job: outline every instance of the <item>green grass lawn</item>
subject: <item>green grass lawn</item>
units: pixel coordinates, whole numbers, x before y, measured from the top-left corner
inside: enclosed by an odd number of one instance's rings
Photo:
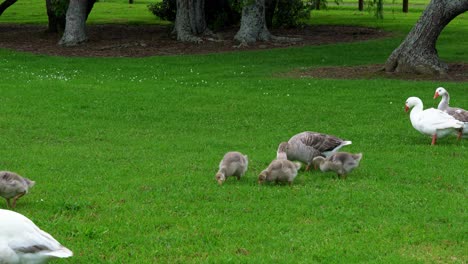
[[[16,211],[24,214],[74,252],[75,256],[59,263],[408,263],[467,263],[467,219],[466,205],[468,156],[466,139],[458,143],[454,136],[440,139],[437,146],[430,146],[430,139],[413,129],[403,104],[409,96],[419,96],[427,107],[435,107],[439,101],[431,99],[437,87],[444,86],[451,94],[451,105],[468,108],[468,83],[379,79],[367,80],[344,80],[278,77],[284,72],[303,67],[383,63],[418,18],[418,13],[396,14],[378,22],[369,13],[359,14],[349,10],[318,11],[310,23],[340,24],[345,22],[376,27],[397,32],[394,38],[354,43],[194,56],[169,56],[142,58],[71,58],[34,55],[0,49],[0,157],[0,169],[13,171],[37,181],[29,194],[19,200]],[[257,185],[257,176],[275,156],[278,143],[299,132],[308,130],[328,133],[353,141],[344,151],[365,153],[361,165],[344,180],[338,180],[333,173],[307,172],[301,171],[292,186]],[[468,17],[465,13],[450,24],[439,39],[438,48],[441,57],[448,62],[468,62]],[[220,187],[213,178],[223,154],[232,149],[249,155],[249,170],[241,182],[230,178]],[[13,18],[5,13],[2,22],[28,22],[26,15]],[[105,16],[96,9],[96,21]],[[0,208],[6,208],[6,202],[0,201]]]

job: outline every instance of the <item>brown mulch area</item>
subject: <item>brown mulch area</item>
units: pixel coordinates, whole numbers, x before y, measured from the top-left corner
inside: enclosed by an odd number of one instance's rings
[[[282,75],[292,77],[307,78],[320,78],[343,79],[362,79],[385,78],[412,80],[437,81],[468,82],[468,63],[449,63],[449,71],[447,75],[433,76],[435,75],[420,75],[400,73],[394,73],[384,72],[384,64],[365,65],[361,66],[337,67],[325,67],[305,69],[296,70]]]
[[[273,35],[294,38],[299,38],[303,40],[292,42],[258,42],[248,46],[238,47],[233,38],[239,28],[233,28],[216,33],[216,38],[205,38],[202,44],[185,43],[177,41],[170,33],[170,28],[166,26],[154,25],[88,25],[88,32],[89,41],[77,47],[62,47],[58,45],[59,38],[58,34],[50,34],[45,32],[46,26],[28,25],[0,24],[0,48],[5,48],[37,54],[60,56],[101,57],[137,57],[190,54],[204,54],[248,50],[262,50],[275,48],[296,47],[358,41],[380,38],[389,37],[391,33],[371,28],[347,26],[310,26],[294,29],[281,29],[271,30]],[[371,65],[351,67],[329,67],[295,70],[284,75],[293,77],[336,78],[350,79],[383,77],[418,80],[468,81],[468,64],[460,63],[451,65],[449,75],[440,77],[393,74],[382,72],[383,65]]]
[[[166,26],[152,25],[88,25],[88,32],[89,41],[78,47],[68,48],[58,46],[59,36],[55,34],[47,34],[45,26],[0,24],[0,47],[41,54],[64,56],[105,57],[139,57],[165,55],[196,54],[204,54],[245,50],[253,50],[312,45],[328,44],[342,42],[360,41],[391,36],[388,32],[362,27],[338,26],[309,26],[297,29],[286,29],[272,30],[273,35],[295,38],[302,38],[302,41],[290,42],[260,42],[246,47],[236,48],[237,43],[232,39],[239,28],[234,28],[215,33],[218,39],[204,40],[202,44],[183,43],[178,41],[170,35],[170,28]]]

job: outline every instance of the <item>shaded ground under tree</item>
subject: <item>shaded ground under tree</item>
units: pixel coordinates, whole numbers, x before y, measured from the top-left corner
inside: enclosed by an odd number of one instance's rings
[[[46,33],[46,26],[0,24],[0,48],[6,48],[21,51],[56,56],[105,57],[139,57],[169,55],[203,54],[247,50],[259,50],[276,48],[295,47],[367,40],[371,39],[389,37],[390,33],[370,28],[345,26],[309,26],[297,29],[287,29],[271,30],[272,34],[294,38],[301,38],[302,40],[294,42],[257,42],[245,47],[237,48],[238,43],[233,40],[238,28],[234,28],[217,33],[219,40],[211,40],[205,39],[202,44],[187,43],[181,42],[170,36],[171,29],[165,26],[153,25],[138,26],[132,25],[88,25],[88,31],[89,41],[77,47],[62,47],[57,44],[60,39],[60,35]],[[462,63],[455,64],[449,64],[449,72],[447,76],[437,76],[433,77],[409,74],[389,74],[382,71],[384,65],[370,65],[355,67],[331,67],[308,69],[298,69],[286,75],[293,77],[340,78],[352,79],[359,78],[387,77],[394,78],[454,81],[468,81],[468,64]]]

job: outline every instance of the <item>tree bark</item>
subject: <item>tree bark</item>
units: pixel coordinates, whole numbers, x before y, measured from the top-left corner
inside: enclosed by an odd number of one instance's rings
[[[5,10],[16,2],[18,1],[16,0],[7,0],[3,1],[0,5],[0,17],[2,14]]]
[[[272,27],[273,25],[273,19],[276,8],[278,4],[278,0],[265,0],[265,18],[267,26],[268,27]]]
[[[69,6],[67,10],[66,17],[66,22],[64,34],[59,42],[60,45],[65,46],[75,46],[87,40],[86,28],[87,6],[87,0],[70,0]]]
[[[65,15],[61,16],[57,16],[57,15],[54,10],[51,0],[46,0],[46,7],[48,18],[48,27],[47,32],[52,33],[56,33],[63,32],[65,27]]]
[[[364,0],[358,0],[358,9],[359,11],[363,11],[364,5]]]
[[[408,0],[403,0],[403,5],[402,10],[404,13],[408,13]]]
[[[250,0],[244,0],[244,6],[242,10],[241,23],[240,28],[236,35],[235,35],[234,39],[242,44],[249,44],[254,43],[258,40],[265,41],[271,40],[272,36],[267,28],[265,17],[265,0],[255,0],[252,4]]]
[[[207,33],[208,30],[205,18],[204,3],[206,2],[203,0],[177,0],[177,8],[175,24],[174,30],[177,36],[177,40],[187,42],[194,42],[198,43],[203,42],[199,35]]]
[[[440,34],[447,24],[454,18],[460,14],[468,10],[468,0],[431,0],[431,1],[416,24],[398,48],[394,50],[387,60],[385,66],[386,72],[400,72],[437,75],[438,74],[446,74],[448,71],[448,65],[440,60],[436,49],[436,42]]]

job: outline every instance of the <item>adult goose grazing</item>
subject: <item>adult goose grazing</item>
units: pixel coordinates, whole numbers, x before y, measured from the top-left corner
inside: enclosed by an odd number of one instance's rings
[[[0,171],[0,195],[6,199],[8,207],[15,208],[17,200],[28,192],[29,188],[34,186],[35,182],[21,176],[13,172],[5,171]],[[10,203],[10,199],[14,199],[12,203]]]
[[[468,138],[468,111],[464,109],[456,107],[451,107],[449,106],[450,100],[450,96],[448,92],[445,88],[441,87],[437,88],[434,95],[434,99],[438,98],[440,95],[442,98],[438,105],[438,109],[443,111],[454,117],[456,119],[465,123],[462,132],[458,134],[458,138],[459,140],[462,136],[464,138]]]
[[[65,258],[70,257],[74,254],[70,250],[63,246],[50,235],[37,227],[31,220],[20,214],[12,211],[0,209],[0,263],[16,264],[17,263],[44,263],[53,258]]]
[[[280,143],[277,150],[277,159],[286,159],[296,161],[300,161],[307,164],[306,171],[310,169],[313,159],[318,156],[323,156],[328,157],[344,146],[352,144],[352,142],[334,136],[316,132],[306,131],[293,136],[288,142]]]
[[[434,145],[436,144],[437,138],[441,138],[460,130],[463,128],[464,123],[458,120],[446,113],[441,110],[432,108],[427,109],[423,111],[423,102],[417,97],[410,97],[406,100],[405,107],[405,111],[408,112],[412,108],[410,114],[410,118],[412,126],[421,133],[427,135],[432,136],[432,140],[431,144]]]
[[[316,170],[318,166],[322,172],[331,171],[336,172],[339,178],[343,177],[346,179],[348,173],[349,173],[355,168],[359,166],[360,161],[362,158],[362,153],[355,154],[351,153],[343,152],[337,152],[326,158],[321,156],[313,158],[313,163]]]

